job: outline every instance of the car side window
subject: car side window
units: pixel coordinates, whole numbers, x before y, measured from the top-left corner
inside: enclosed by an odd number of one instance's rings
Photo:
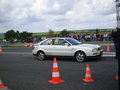
[[[58,45],[59,39],[53,39],[53,45]]]
[[[52,45],[52,41],[53,43],[52,39],[48,39],[48,40],[42,43],[41,45]]]
[[[63,39],[59,39],[59,41],[58,45],[65,45],[65,43],[68,43]]]
[[[53,45],[66,45],[66,43],[69,44],[63,39],[53,39],[53,43],[54,41]]]

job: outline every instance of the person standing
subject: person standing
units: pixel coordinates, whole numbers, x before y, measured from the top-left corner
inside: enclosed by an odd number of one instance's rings
[[[118,72],[119,84],[119,89],[120,87],[120,28],[118,29],[117,30],[117,36],[116,34],[117,43],[116,48],[117,46],[116,50],[117,48],[117,53],[118,57],[117,55],[118,59]]]
[[[118,31],[115,31],[111,33],[111,36],[114,43],[115,53],[116,53],[115,57],[117,60],[118,55],[117,44],[117,38],[116,40],[117,36],[116,38],[117,32]]]
[[[119,83],[120,85],[120,77],[119,79],[120,73],[120,28],[117,28],[117,31],[113,32],[111,35],[113,39],[115,47],[116,52],[116,56],[118,60],[118,73]]]

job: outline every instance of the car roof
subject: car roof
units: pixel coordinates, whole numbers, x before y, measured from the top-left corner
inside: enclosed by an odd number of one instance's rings
[[[51,38],[47,38],[50,39],[67,39],[72,37],[53,37]]]
[[[70,39],[72,37],[49,37],[51,38],[47,38],[38,43],[38,44],[43,42],[49,39]]]

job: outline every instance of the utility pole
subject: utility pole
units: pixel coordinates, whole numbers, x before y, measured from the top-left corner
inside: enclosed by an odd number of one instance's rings
[[[120,15],[119,11],[120,9],[119,10],[120,6],[119,0],[116,0],[116,13],[117,25],[117,29],[120,29]]]

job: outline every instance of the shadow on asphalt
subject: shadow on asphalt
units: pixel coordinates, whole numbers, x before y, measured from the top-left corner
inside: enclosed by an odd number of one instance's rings
[[[76,61],[76,60],[72,58],[68,58],[64,57],[65,58],[57,57],[57,61],[62,62],[62,61],[67,62],[77,62],[78,63],[78,61]],[[102,59],[106,57],[101,57],[103,58],[86,58],[88,59],[83,62],[80,63],[89,62],[99,62],[104,60]],[[42,62],[47,61],[53,61],[54,59],[54,57],[50,57],[48,58],[47,58]],[[34,60],[39,61],[36,57],[33,57]]]

